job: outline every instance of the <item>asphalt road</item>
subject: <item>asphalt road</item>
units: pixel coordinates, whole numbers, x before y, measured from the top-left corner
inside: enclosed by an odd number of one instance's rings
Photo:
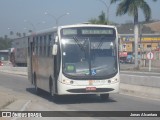
[[[14,75],[2,73],[0,73],[0,86],[2,86],[6,88],[11,89],[16,92],[18,92],[26,96],[26,100],[27,99],[32,101],[28,107],[27,106],[27,110],[38,111],[88,111],[160,111],[160,101],[156,100],[149,99],[136,97],[124,95],[122,94],[111,94],[109,100],[105,102],[101,101],[100,97],[95,95],[85,96],[64,96],[58,101],[53,101],[52,97],[49,96],[49,94],[43,91],[41,95],[36,95],[33,86],[31,86],[29,82],[25,76]],[[109,118],[104,118],[100,117],[100,118],[97,117],[93,119],[115,120],[159,120],[159,118],[133,118],[135,117],[129,118],[122,118],[124,117],[119,118],[115,117]],[[84,119],[91,119],[89,118],[81,118]],[[71,119],[76,119],[74,118],[73,118]]]

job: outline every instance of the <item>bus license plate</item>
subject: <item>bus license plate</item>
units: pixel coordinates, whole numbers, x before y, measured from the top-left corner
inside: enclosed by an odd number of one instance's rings
[[[86,87],[86,91],[96,91],[96,87]]]

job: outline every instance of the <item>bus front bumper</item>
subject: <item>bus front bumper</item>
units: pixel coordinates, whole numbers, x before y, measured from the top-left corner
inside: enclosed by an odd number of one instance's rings
[[[118,93],[119,91],[119,82],[117,83],[104,85],[100,85],[94,86],[96,85],[92,86],[75,86],[71,85],[63,84],[59,82],[58,85],[59,83],[58,87],[59,85],[58,90],[58,95],[62,95],[77,94],[98,94],[113,93]]]

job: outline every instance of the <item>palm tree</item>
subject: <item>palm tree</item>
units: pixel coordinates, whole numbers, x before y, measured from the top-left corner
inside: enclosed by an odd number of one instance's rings
[[[26,33],[23,33],[23,37],[27,36],[26,35]]]
[[[150,20],[151,16],[151,9],[145,0],[111,0],[111,4],[115,3],[119,1],[120,1],[120,2],[117,8],[116,15],[119,16],[126,14],[130,15],[128,16],[133,16],[134,20],[134,35],[135,43],[134,41],[135,45],[135,68],[139,69],[138,58],[138,35],[139,37],[138,33],[139,34],[138,30],[139,32],[138,27],[138,10],[140,9],[142,10],[145,17],[145,20],[148,21]],[[154,1],[158,1],[156,0],[151,0]]]
[[[12,36],[14,35],[14,32],[12,31],[10,31],[10,36],[12,40]]]
[[[98,19],[94,18],[95,19],[90,19],[89,22],[93,24],[102,24],[107,25],[108,23],[107,19],[106,18],[105,13],[102,11],[100,15],[99,14]]]
[[[16,35],[19,37],[21,37],[21,33],[17,32]]]
[[[10,31],[10,35],[13,35],[15,33],[12,31]]]
[[[5,40],[8,39],[8,35],[4,35],[4,38]]]

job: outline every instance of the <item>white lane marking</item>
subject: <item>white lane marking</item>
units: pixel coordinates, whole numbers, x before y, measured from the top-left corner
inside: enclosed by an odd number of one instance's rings
[[[21,111],[25,111],[26,108],[31,101],[32,100],[28,100],[23,106],[20,110]],[[10,120],[14,120],[21,119],[19,117],[15,117]]]
[[[20,110],[20,111],[24,111],[28,105],[31,101],[32,100],[28,100],[23,106]]]

